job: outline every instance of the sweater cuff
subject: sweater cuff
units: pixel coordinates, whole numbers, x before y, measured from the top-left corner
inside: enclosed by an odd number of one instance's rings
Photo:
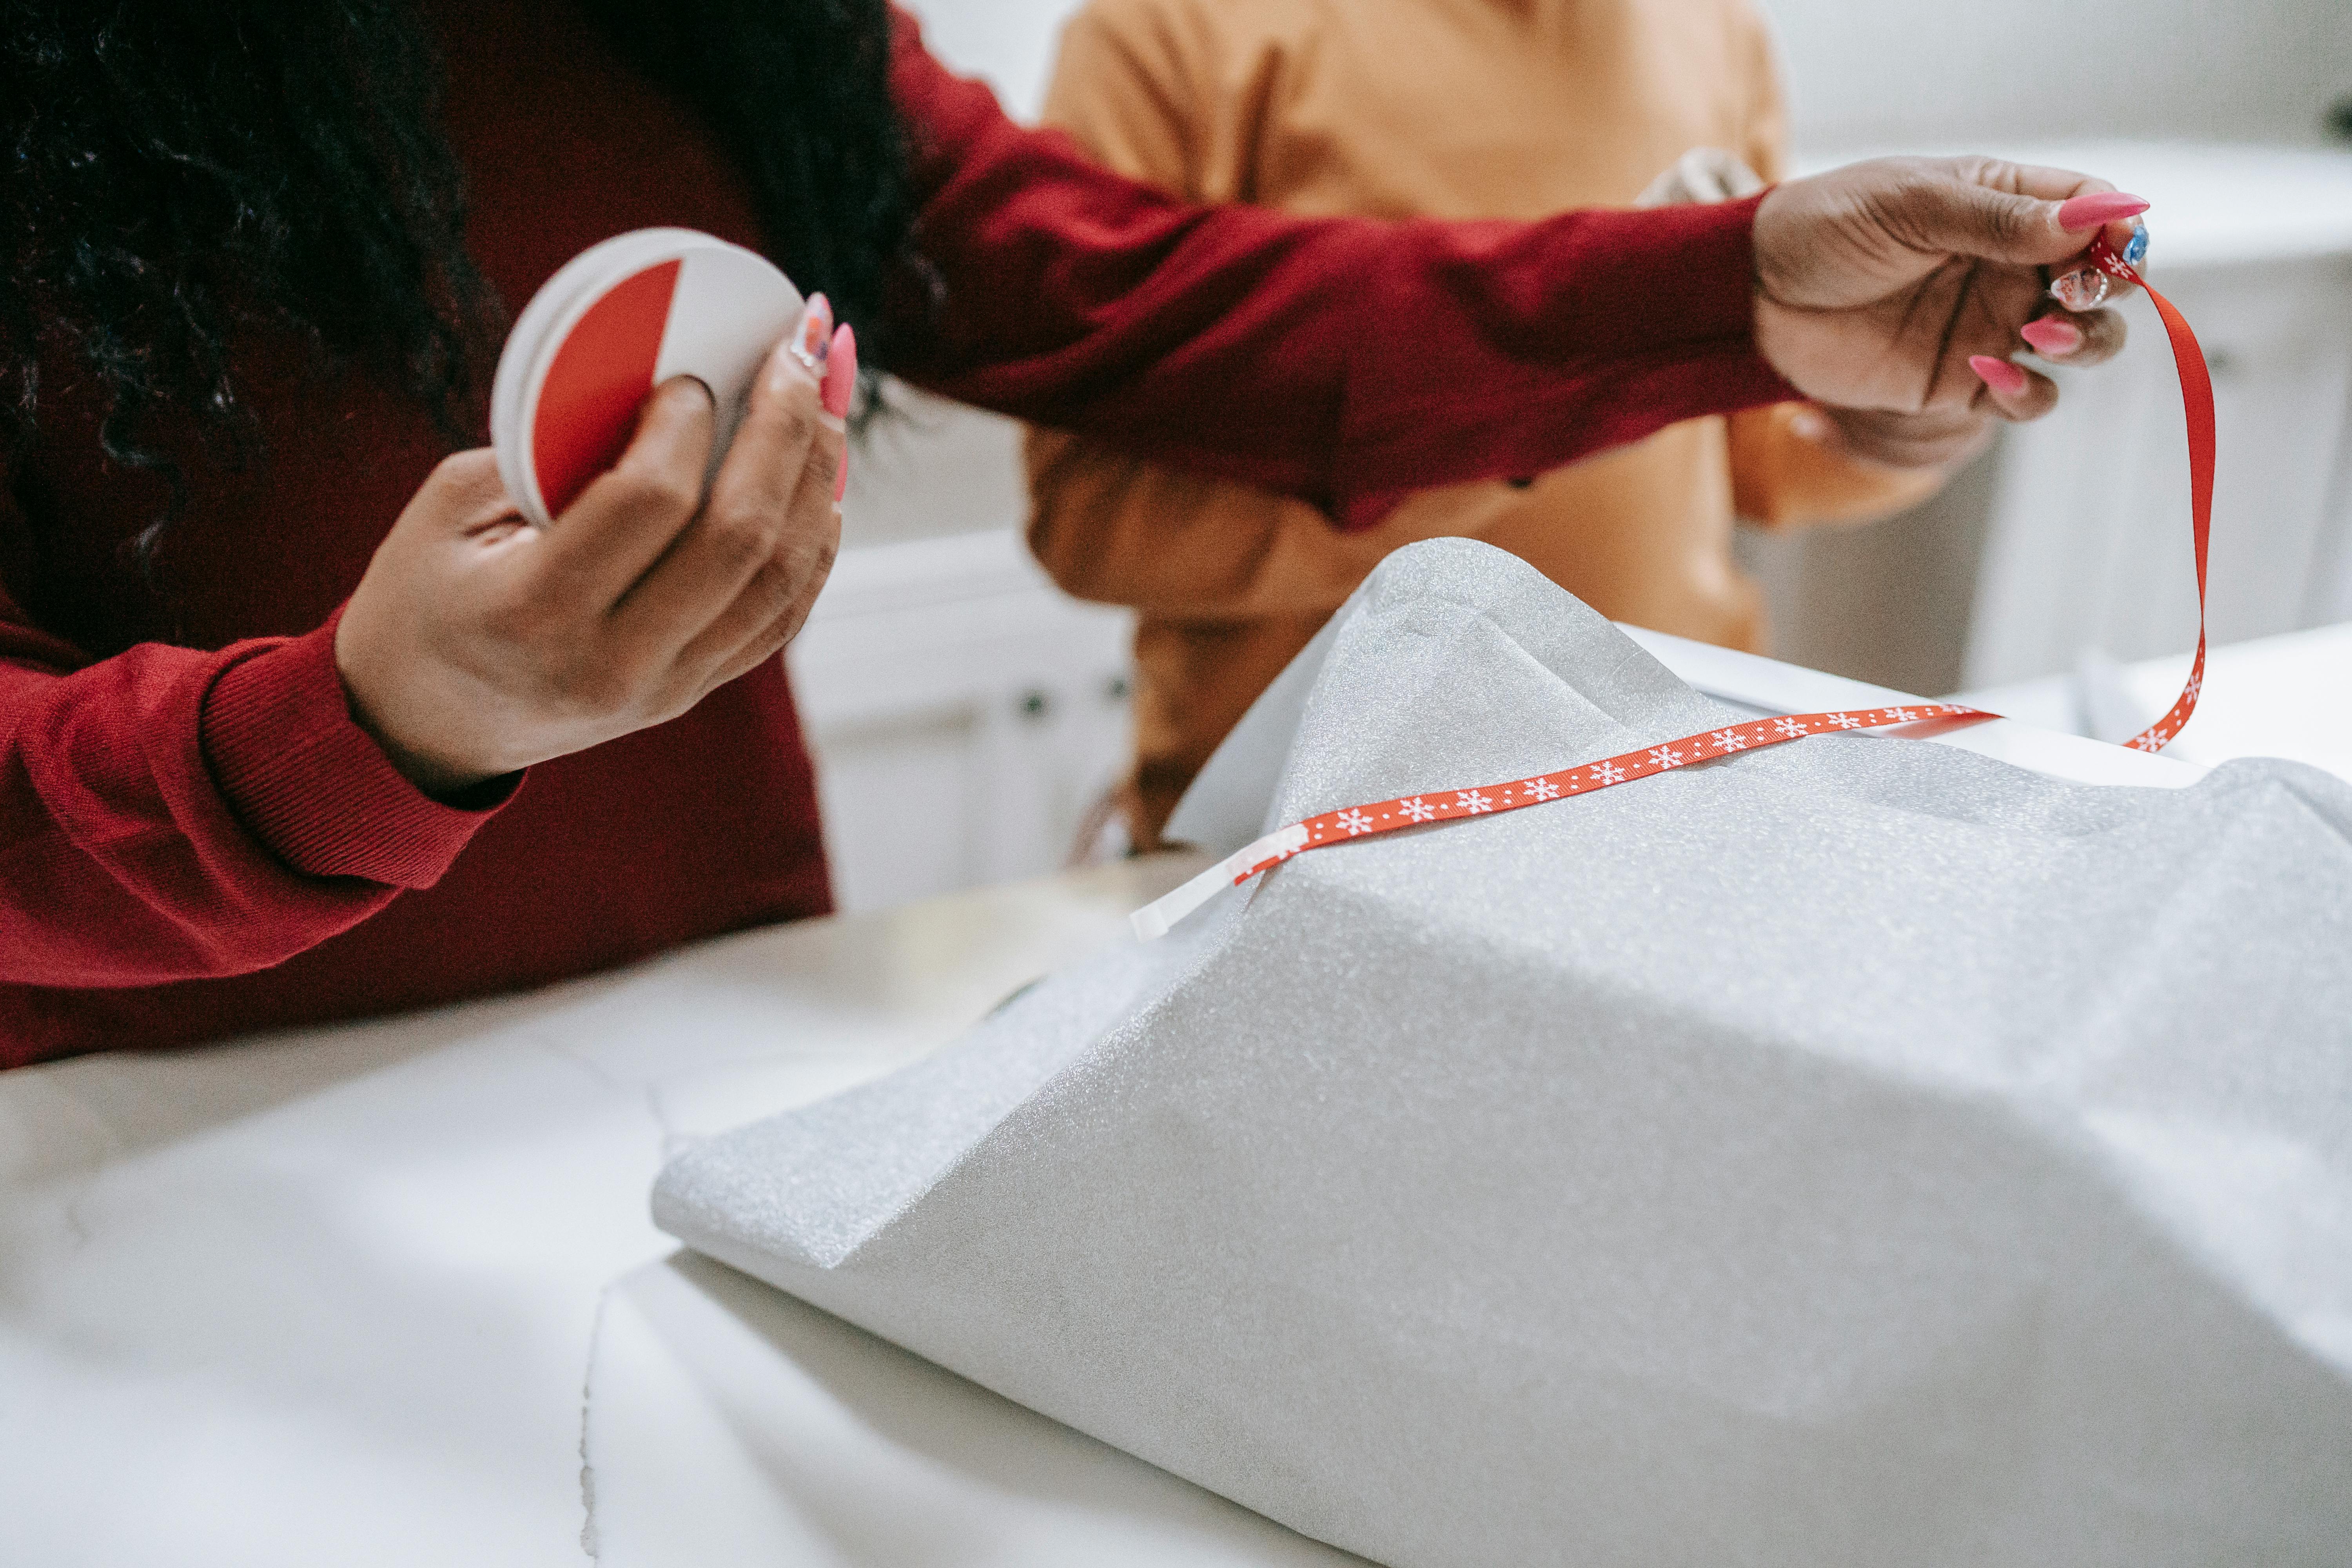
[[[441,878],[478,830],[510,797],[522,774],[512,775],[475,810],[436,802],[410,784],[352,718],[333,656],[338,615],[300,638],[251,643],[233,653],[203,700],[200,727],[204,754],[215,782],[245,826],[294,870],[316,877],[358,878],[405,889],[429,888]]]
[[[1553,296],[1535,347],[1539,356],[1570,363],[1594,353],[1634,363],[1699,354],[1714,360],[1706,391],[1694,398],[1690,415],[1725,413],[1799,395],[1755,350],[1754,223],[1767,191],[1736,201],[1571,215],[1571,223],[1534,226],[1539,270],[1575,285]]]
[[[1736,201],[1642,209],[1621,226],[1612,258],[1619,275],[1607,297],[1618,301],[1632,348],[1646,343],[1715,340],[1752,346],[1755,304],[1754,224],[1769,189]]]

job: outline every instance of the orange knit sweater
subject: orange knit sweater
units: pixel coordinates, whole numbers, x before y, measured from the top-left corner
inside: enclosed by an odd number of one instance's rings
[[[1771,180],[1784,164],[1784,110],[1769,34],[1745,0],[1095,0],[1068,25],[1045,116],[1109,168],[1200,201],[1253,203],[1304,215],[1526,218],[1580,206],[1627,205],[1688,149],[1720,147]],[[1249,704],[1377,561],[1401,543],[1438,535],[1472,535],[1512,551],[1612,617],[1734,647],[1759,647],[1764,636],[1759,593],[1731,562],[1734,515],[1769,526],[1879,517],[1924,498],[1938,480],[1837,458],[1795,434],[1789,405],[1677,424],[1638,444],[1512,486],[1489,482],[1420,492],[1371,528],[1346,534],[1310,504],[1124,457],[1095,442],[1045,430],[1031,436],[1032,548],[1061,584],[1077,596],[1138,607],[1138,765],[1128,805],[1131,830],[1150,844],[1191,778]]]

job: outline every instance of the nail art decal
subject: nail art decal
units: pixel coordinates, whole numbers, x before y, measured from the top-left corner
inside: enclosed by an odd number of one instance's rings
[[[2109,295],[2111,285],[2106,273],[2095,268],[2084,268],[2073,271],[2054,279],[2050,286],[2049,293],[2069,310],[2085,311],[2097,308]]]
[[[821,292],[810,297],[789,352],[820,382],[824,381],[834,334],[833,315],[828,299]]]

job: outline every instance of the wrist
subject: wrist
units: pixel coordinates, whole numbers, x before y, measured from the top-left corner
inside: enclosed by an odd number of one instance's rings
[[[1783,306],[1798,294],[1797,280],[1789,276],[1789,247],[1784,241],[1792,205],[1801,205],[1804,193],[1786,182],[1769,186],[1759,197],[1751,227],[1751,284],[1759,316],[1767,304]]]
[[[348,614],[336,625],[334,639],[335,667],[352,721],[381,751],[393,768],[427,797],[448,804],[516,771],[484,766],[454,757],[408,737],[398,724],[387,722],[382,696],[398,679],[378,671],[362,637],[355,634]]]
[[[291,869],[311,877],[349,877],[409,888],[432,886],[512,789],[515,780],[457,801],[438,801],[422,793],[355,721],[337,668],[332,625],[300,637],[238,645],[203,699],[198,724],[205,762],[229,808],[249,833]]]
[[[371,721],[364,708],[354,700],[352,709],[353,721],[383,752],[391,765],[427,797],[445,804],[457,804],[483,786],[508,775],[499,772],[471,768],[402,743]]]

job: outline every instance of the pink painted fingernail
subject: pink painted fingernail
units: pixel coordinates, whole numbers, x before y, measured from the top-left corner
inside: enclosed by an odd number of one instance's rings
[[[1968,360],[1970,367],[1995,393],[2007,396],[2015,396],[2024,392],[2029,384],[2029,378],[2023,370],[2005,360],[1987,355],[1974,355]]]
[[[2128,193],[2107,192],[2084,195],[2068,200],[2060,206],[2056,218],[2062,227],[2070,230],[2088,229],[2107,223],[2135,216],[2149,209],[2150,203]]]
[[[2062,320],[2045,317],[2026,323],[2021,330],[2021,335],[2037,353],[2054,359],[2072,353],[2084,342],[2080,328]]]
[[[822,401],[826,410],[836,417],[845,418],[849,410],[857,374],[857,355],[854,330],[845,324],[833,332],[824,360],[825,367],[822,390]]]
[[[821,395],[824,407],[836,418],[847,418],[857,376],[857,354],[854,330],[845,323],[837,329],[831,342],[827,369]],[[837,474],[835,502],[837,507],[845,497],[848,472],[846,452]]]

